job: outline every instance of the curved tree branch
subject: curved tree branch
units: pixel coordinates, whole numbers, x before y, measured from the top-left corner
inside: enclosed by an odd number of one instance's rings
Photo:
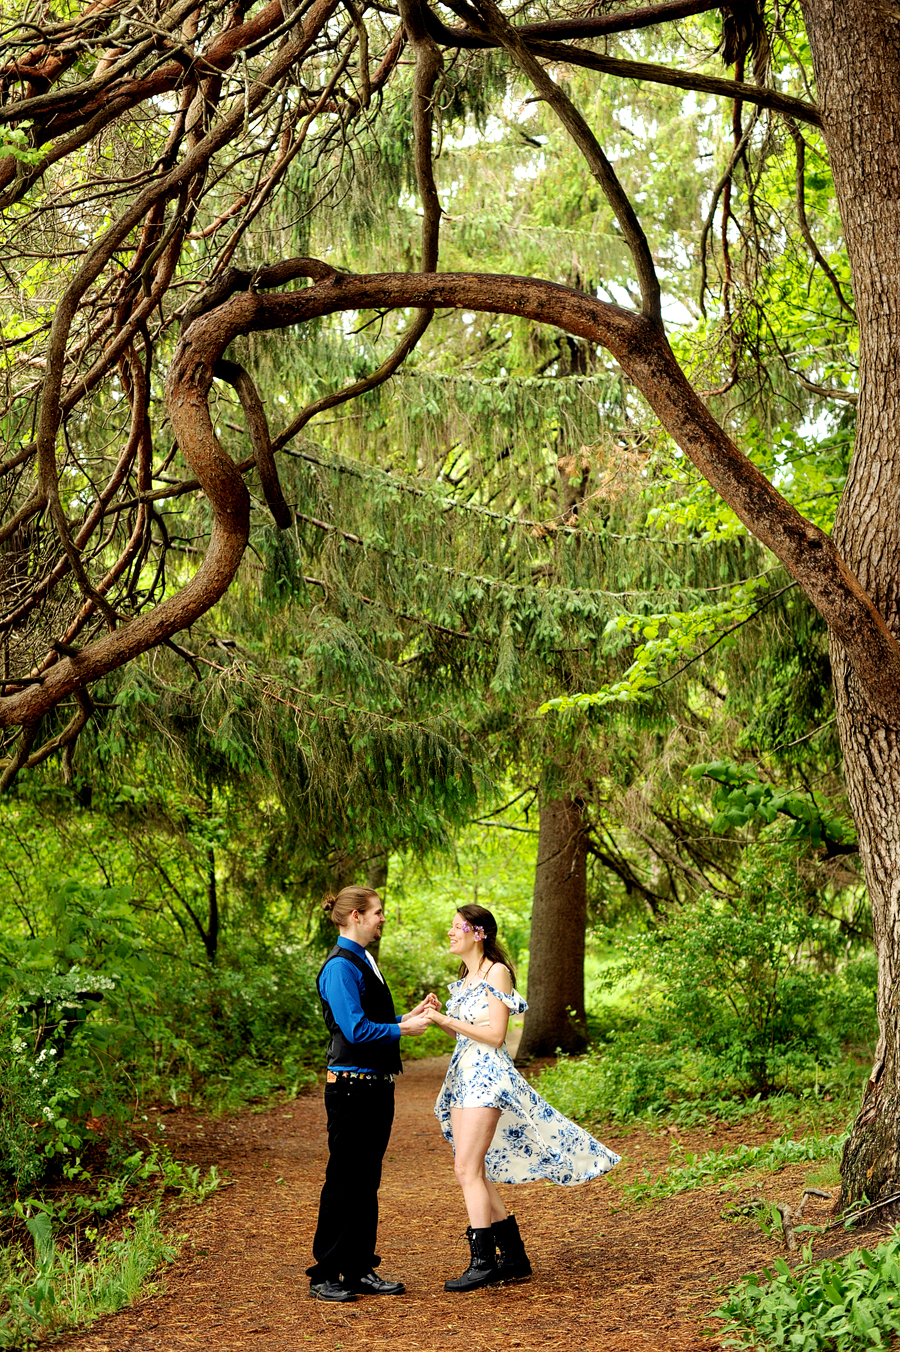
[[[243,366],[235,362],[221,359],[214,364],[213,375],[230,383],[237,393],[243,408],[253,449],[255,462],[267,504],[277,525],[282,529],[288,528],[293,521],[292,513],[284,497],[274,460],[265,410],[252,378]]]
[[[529,41],[527,46],[534,55],[550,61],[575,65],[618,77],[707,93],[769,109],[815,126],[821,126],[820,110],[813,105],[763,86],[676,69],[655,63],[639,62],[609,57],[560,43]]]
[[[46,374],[43,382],[36,432],[38,486],[35,509],[50,500],[57,478],[56,441],[61,415],[60,395],[69,333],[79,302],[118,248],[153,206],[182,191],[196,174],[204,172],[210,156],[227,143],[249,112],[258,107],[281,78],[309,47],[336,7],[339,0],[316,0],[299,32],[287,42],[247,91],[188,154],[182,162],[145,189],[128,208],[86,252],[81,268],[62,296],[54,315],[47,349]]]
[[[524,41],[542,40],[591,39],[614,33],[634,31],[706,12],[720,7],[720,0],[668,0],[668,2],[650,5],[639,9],[624,9],[611,13],[548,21],[522,25],[517,31]],[[457,0],[450,7],[473,26],[461,29],[449,28],[428,6],[423,8],[429,34],[443,46],[473,49],[486,48],[493,45],[490,38],[482,31],[477,14],[464,0]]]
[[[406,36],[414,53],[416,62],[413,97],[414,158],[418,190],[423,209],[421,271],[434,272],[438,263],[441,208],[434,170],[434,103],[437,85],[443,74],[443,56],[429,32],[426,20],[427,8],[420,0],[401,0],[400,10]],[[394,375],[417,345],[431,323],[433,310],[424,309],[419,311],[393,351],[374,371],[341,389],[322,396],[305,407],[278,436],[274,444],[276,451],[292,440],[313,417],[367,393],[383,384]]]
[[[786,124],[795,144],[796,154],[795,188],[798,219],[801,232],[814,262],[818,265],[828,280],[840,304],[854,323],[856,322],[856,312],[846,298],[836,275],[819,249],[810,229],[806,213],[805,198],[805,156],[806,144],[802,135],[792,118],[785,118]]]
[[[460,308],[519,316],[558,327],[607,348],[640,390],[674,440],[741,519],[784,564],[825,619],[881,716],[900,722],[900,648],[870,598],[827,536],[792,507],[722,430],[685,377],[663,333],[652,320],[579,291],[541,280],[506,275],[414,274],[331,275],[304,290],[268,296],[253,291],[240,293],[195,320],[183,335],[168,375],[167,400],[174,433],[212,503],[215,519],[210,546],[198,573],[185,588],[153,610],[54,665],[41,683],[0,699],[0,725],[31,724],[68,694],[168,638],[204,613],[226,590],[240,561],[249,533],[248,501],[239,470],[218,446],[206,402],[215,364],[237,335],[280,329],[328,314],[369,308]],[[315,260],[297,259],[280,266],[283,274],[306,275],[315,269]]]

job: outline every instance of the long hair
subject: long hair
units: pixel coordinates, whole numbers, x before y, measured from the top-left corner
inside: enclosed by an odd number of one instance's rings
[[[354,885],[345,887],[335,896],[328,894],[322,901],[321,905],[326,917],[330,918],[339,928],[346,926],[352,912],[357,909],[362,915],[369,909],[373,898],[378,899],[377,892],[369,887]]]
[[[498,962],[507,967],[511,974],[514,987],[516,983],[516,970],[513,962],[497,938],[497,923],[492,913],[480,905],[473,903],[457,907],[457,912],[473,929],[480,928],[484,933],[484,956],[492,962]],[[465,963],[461,963],[458,975],[461,979],[468,972]]]

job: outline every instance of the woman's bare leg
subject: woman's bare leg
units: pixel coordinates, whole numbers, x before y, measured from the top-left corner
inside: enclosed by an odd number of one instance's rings
[[[491,1224],[504,1219],[508,1214],[507,1210],[494,1184],[486,1179],[486,1187],[491,1200]]]
[[[484,1160],[501,1114],[499,1107],[451,1108],[451,1124],[455,1152],[454,1169],[463,1192],[470,1225],[475,1229],[489,1227],[494,1219],[501,1220],[507,1213],[496,1190],[486,1177]]]

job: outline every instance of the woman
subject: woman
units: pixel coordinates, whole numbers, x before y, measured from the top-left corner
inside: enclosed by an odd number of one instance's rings
[[[435,1109],[443,1134],[454,1149],[456,1175],[461,1185],[469,1219],[470,1265],[461,1277],[445,1282],[446,1291],[470,1291],[493,1282],[528,1277],[532,1271],[514,1216],[508,1214],[494,1184],[548,1179],[559,1184],[578,1184],[610,1171],[620,1159],[541,1098],[515,1069],[504,1042],[510,1013],[522,1013],[528,1006],[514,990],[515,968],[497,940],[497,923],[489,910],[474,904],[460,907],[449,932],[450,951],[460,958],[459,979],[450,985],[446,1011],[427,1009],[425,1017],[458,1039]]]

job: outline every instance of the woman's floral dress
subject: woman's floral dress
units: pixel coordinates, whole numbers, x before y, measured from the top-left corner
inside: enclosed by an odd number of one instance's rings
[[[495,1106],[502,1110],[486,1160],[487,1175],[495,1183],[518,1183],[544,1179],[560,1184],[578,1184],[609,1172],[621,1159],[554,1108],[517,1072],[504,1042],[499,1049],[457,1034],[456,1047],[434,1110],[445,1139],[453,1146],[450,1112],[451,1107]],[[465,989],[463,981],[452,982],[445,1011],[449,1016],[476,1025],[489,1024],[488,994],[495,996],[515,1015],[526,1011],[527,1003],[514,991],[510,996],[481,980]]]

